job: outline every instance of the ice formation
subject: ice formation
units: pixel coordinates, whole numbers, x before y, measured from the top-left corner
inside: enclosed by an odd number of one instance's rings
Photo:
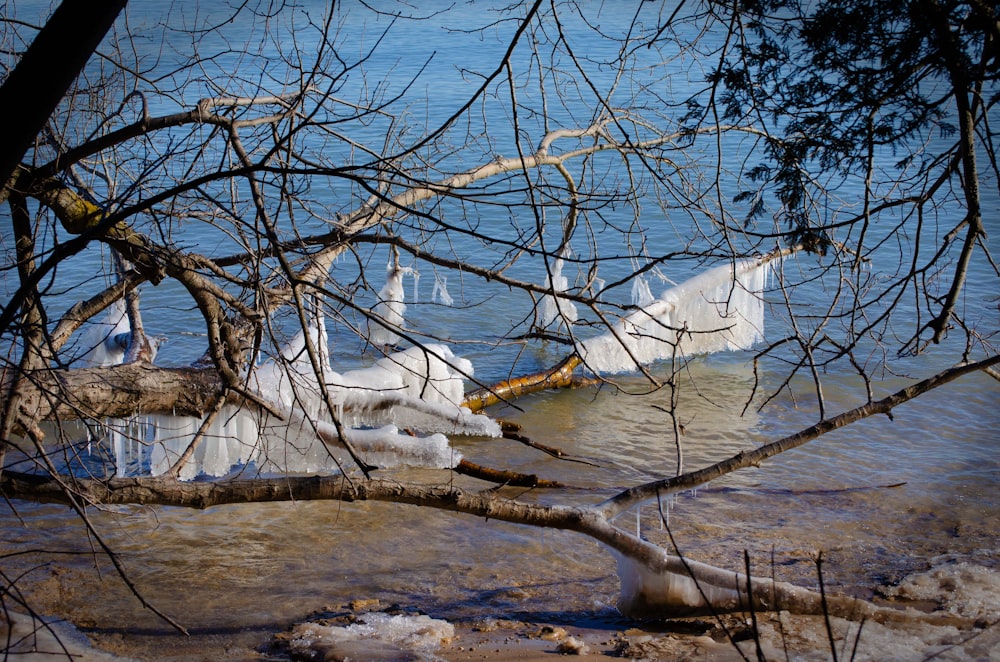
[[[937,566],[925,572],[910,575],[897,585],[885,588],[882,593],[888,597],[939,603],[942,610],[962,616],[976,619],[986,622],[997,622],[1000,608],[997,598],[1000,593],[1000,571],[964,561]]]
[[[488,417],[473,413],[460,405],[464,397],[465,379],[474,375],[471,361],[457,357],[446,345],[428,344],[392,354],[379,360],[372,367],[346,372],[330,382],[337,392],[337,404],[343,406],[344,422],[349,425],[380,425],[391,423],[423,432],[438,432],[487,436],[501,436],[498,424]]]
[[[125,302],[121,299],[117,299],[108,307],[102,320],[89,328],[82,338],[82,344],[86,351],[82,359],[84,367],[104,367],[121,364],[127,350],[131,333],[131,326],[127,315]]]
[[[257,367],[247,381],[281,418],[225,405],[207,426],[202,418],[167,415],[150,415],[105,421],[119,476],[138,473],[165,474],[176,464],[201,428],[201,438],[190,458],[180,467],[179,478],[189,480],[201,475],[223,476],[252,462],[260,471],[308,473],[336,471],[352,461],[345,451],[345,441],[366,463],[383,468],[405,465],[438,468],[453,468],[462,459],[443,433],[501,436],[499,424],[484,415],[474,414],[460,405],[464,394],[464,379],[474,374],[471,362],[456,356],[447,346],[432,344],[391,354],[377,361],[373,366],[340,374],[331,368],[328,340],[321,316],[313,316],[307,332],[300,332],[273,357]],[[316,369],[342,427],[340,431],[334,426]],[[418,437],[399,431],[401,426],[427,435]]]
[[[771,266],[750,260],[715,267],[667,290],[657,299],[623,319],[604,334],[578,343],[577,351],[589,369],[596,373],[617,373],[635,370],[639,366],[670,357],[676,352],[679,356],[747,348],[763,338],[764,306],[762,295]]]
[[[301,331],[274,356],[255,367],[248,376],[248,384],[280,417],[225,406],[207,425],[202,418],[165,415],[140,416],[105,421],[119,476],[141,473],[163,474],[176,464],[197,434],[201,439],[178,474],[187,480],[202,474],[219,477],[251,463],[264,470],[304,472],[339,471],[347,444],[369,463],[384,467],[404,464],[431,467],[454,467],[461,459],[443,434],[501,436],[498,423],[463,407],[465,380],[473,375],[473,365],[442,344],[428,344],[387,355],[369,367],[340,373],[332,368],[326,326],[318,305],[309,307],[307,331]],[[670,289],[614,326],[609,332],[578,344],[578,351],[589,369],[599,373],[624,372],[674,353],[691,354],[747,347],[760,339],[764,325],[762,294],[770,267],[754,260],[716,267]],[[123,302],[118,302],[87,336],[91,349],[86,358],[89,365],[110,365],[124,358],[121,336],[129,330]],[[402,327],[404,312],[402,278],[413,270],[390,265],[378,312],[392,324]],[[576,320],[576,308],[571,302],[549,295],[543,300],[542,321]],[[555,261],[550,280],[554,292],[566,291],[567,279],[562,275],[563,258]],[[398,334],[381,334],[373,327],[371,341],[387,346],[399,340]],[[632,291],[637,301],[648,300],[648,288],[638,283]],[[446,291],[442,283],[436,295],[440,299]],[[417,438],[401,429],[426,435]]]
[[[620,582],[619,611],[628,614],[657,613],[665,609],[677,614],[696,613],[704,609],[706,597],[711,604],[740,603],[738,592],[730,588],[715,586],[706,582],[696,583],[690,576],[671,572],[660,572],[652,570],[644,563],[612,551],[617,563],[617,572]]]
[[[440,274],[435,274],[435,281],[432,293],[432,301],[436,302],[449,307],[454,305],[454,299],[449,293],[447,287],[447,276]]]
[[[352,659],[360,653],[359,659],[412,659],[405,652],[431,655],[440,645],[454,639],[455,633],[454,628],[449,622],[423,615],[393,615],[377,612],[359,615],[356,622],[343,626],[303,623],[294,627],[289,645],[292,651],[309,659],[319,658],[326,659]]]
[[[638,276],[633,280],[631,294],[633,306],[643,308],[651,304],[655,299],[648,282],[644,277]]]
[[[557,328],[564,324],[571,324],[577,320],[578,316],[577,308],[572,302],[561,297],[546,294],[542,297],[539,315],[538,326],[543,329],[547,328],[555,324]],[[561,274],[565,260],[561,257],[555,260],[550,276],[546,277],[545,288],[551,288],[554,293],[565,292],[568,288],[568,279]]]
[[[406,308],[403,281],[404,275],[411,275],[415,273],[411,267],[401,267],[397,264],[390,262],[387,268],[386,283],[378,294],[379,302],[372,308],[371,312],[376,319],[369,320],[369,341],[375,346],[393,346],[399,342],[400,336],[392,329],[397,328],[403,328],[405,320],[405,312]]]

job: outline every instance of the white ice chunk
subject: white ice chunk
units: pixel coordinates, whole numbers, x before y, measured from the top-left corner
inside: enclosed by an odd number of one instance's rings
[[[418,437],[401,433],[395,425],[387,425],[377,429],[342,427],[342,439],[333,423],[307,418],[299,409],[284,409],[274,402],[286,419],[286,423],[271,422],[265,429],[264,442],[265,447],[258,461],[264,471],[311,473],[338,469],[343,463],[350,467],[352,461],[345,452],[344,440],[367,463],[383,468],[402,466],[419,466],[429,468],[453,468],[462,460],[461,454],[450,446],[447,438],[440,434]]]
[[[448,346],[437,344],[428,344],[420,347],[414,347],[383,358],[376,362],[376,366],[390,372],[395,372],[401,377],[405,395],[431,402],[439,402],[457,404],[461,402],[464,396],[464,378],[473,376],[473,366],[469,360],[457,357]]]
[[[85,367],[104,367],[121,364],[124,360],[131,332],[131,326],[127,315],[125,301],[117,298],[106,310],[102,320],[94,324],[82,335],[82,347],[87,351],[82,358]]]
[[[440,645],[453,639],[455,635],[454,627],[450,623],[424,615],[391,615],[379,612],[358,615],[357,622],[344,626],[323,625],[316,623],[304,623],[294,626],[289,644],[292,652],[309,659],[376,659],[408,659],[415,654],[420,654],[419,659],[436,659],[431,655]],[[380,643],[403,649],[379,648]]]
[[[737,591],[728,588],[716,586],[704,581],[698,584],[688,575],[666,571],[657,573],[642,562],[632,559],[612,550],[617,562],[617,572],[620,582],[620,592],[618,607],[622,613],[633,614],[674,612],[680,614],[699,611],[706,607],[705,596],[711,604],[740,603]]]
[[[897,585],[883,589],[883,595],[905,599],[938,602],[943,610],[966,617],[979,619],[985,622],[996,622],[1000,609],[996,598],[1000,593],[1000,574],[997,570],[965,562],[937,566],[925,572],[910,575]]]
[[[447,345],[429,344],[395,353],[381,359],[369,368],[345,372],[334,385],[338,387],[338,404],[342,404],[346,412],[353,412],[354,418],[344,421],[353,426],[392,423],[424,432],[439,432],[491,436],[501,436],[499,425],[487,416],[472,413],[460,405],[464,397],[465,379],[473,375],[473,366],[469,360],[455,356]]]

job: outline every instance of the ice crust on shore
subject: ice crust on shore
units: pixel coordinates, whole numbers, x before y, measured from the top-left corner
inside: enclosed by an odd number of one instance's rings
[[[300,655],[312,658],[319,654],[324,659],[351,659],[351,654],[363,651],[370,655],[362,659],[376,659],[369,654],[376,652],[386,659],[410,659],[397,657],[406,651],[428,656],[456,636],[454,626],[446,621],[423,615],[392,615],[380,612],[373,612],[358,616],[357,621],[344,626],[313,623],[302,623],[293,628],[289,645],[291,650]]]
[[[853,651],[852,659],[916,662],[930,658],[955,661],[996,660],[1000,645],[1000,631],[996,627],[1000,614],[996,597],[1000,592],[1000,571],[966,562],[944,564],[908,576],[897,585],[880,590],[883,596],[900,600],[899,609],[905,610],[907,600],[938,604],[935,612],[976,620],[975,627],[959,627],[948,623],[934,624],[916,619],[884,622],[873,619],[860,623],[833,616],[829,618],[836,645]],[[628,613],[640,614],[645,606],[661,613],[666,609],[676,610],[678,615],[703,606],[702,591],[712,603],[742,604],[734,591],[702,582],[700,589],[689,576],[670,572],[653,572],[639,562],[615,553],[621,587],[618,607]],[[790,653],[795,660],[829,660],[830,647],[824,617],[820,615],[795,615],[783,611],[758,614],[759,640],[767,659],[785,659]],[[631,656],[647,659],[673,659],[692,654],[692,641],[671,637],[655,640],[648,641],[629,650]],[[731,642],[697,641],[697,649],[704,659],[737,659]],[[738,644],[743,651],[753,656],[755,643],[752,639]]]

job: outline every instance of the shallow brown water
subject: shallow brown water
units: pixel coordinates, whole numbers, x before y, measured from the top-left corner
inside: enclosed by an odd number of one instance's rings
[[[21,554],[3,561],[8,577],[26,573],[17,583],[43,612],[68,617],[116,651],[141,657],[248,657],[274,633],[313,613],[358,599],[375,599],[462,623],[486,617],[595,624],[612,629],[629,625],[614,610],[618,587],[613,558],[594,541],[567,532],[545,531],[409,506],[304,502],[216,507],[203,512],[174,508],[132,508],[92,513],[93,521],[146,599],[192,631],[194,637],[181,637],[129,595],[106,558],[94,553],[80,522],[65,507],[19,503],[2,511],[3,550]],[[681,553],[719,566],[740,569],[747,549],[757,573],[815,586],[815,556],[822,550],[824,580],[837,591],[870,598],[878,587],[942,562],[964,560],[995,568],[1000,557],[998,475],[993,432],[1000,423],[997,388],[987,377],[973,377],[897,411],[895,422],[877,420],[860,424],[701,489],[675,496],[667,510],[670,531]],[[652,406],[666,404],[665,391],[640,398],[582,389],[536,395],[498,415],[520,423],[526,435],[600,466],[557,460],[509,440],[466,440],[458,443],[469,460],[568,482],[586,489],[552,492],[507,489],[504,493],[521,499],[591,504],[630,484],[674,472],[676,452],[668,420]],[[787,407],[780,416],[739,416],[739,407],[725,406],[745,396],[750,381],[745,371],[724,362],[695,368],[700,395],[683,400],[685,467],[696,468],[805,425],[812,413]],[[672,544],[653,504],[641,512],[642,534],[670,548]],[[446,472],[408,472],[399,477],[427,481],[450,480]],[[636,527],[634,511],[619,518],[622,527]],[[456,483],[475,488],[483,484],[458,476]],[[960,413],[948,405],[956,397],[964,403]]]

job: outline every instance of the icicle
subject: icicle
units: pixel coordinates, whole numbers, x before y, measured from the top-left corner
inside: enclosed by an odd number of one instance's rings
[[[633,280],[631,294],[633,306],[643,308],[649,305],[655,300],[647,280],[642,276],[638,276]]]
[[[432,301],[445,305],[450,307],[454,305],[454,301],[447,289],[447,276],[435,273],[435,281],[432,293]]]
[[[575,304],[561,297],[546,294],[542,297],[538,323],[539,328],[545,329],[557,322],[556,327],[567,324],[571,324],[577,320],[578,312]],[[554,262],[550,276],[546,278],[545,287],[550,288],[556,293],[568,291],[568,280],[562,273],[564,262],[563,257],[559,257]]]
[[[763,292],[767,273],[772,266],[754,261],[737,262],[735,266],[728,264],[711,269],[665,291],[660,297],[622,320],[606,333],[578,344],[578,352],[588,368],[597,373],[613,373],[630,371],[656,360],[668,358],[676,351],[679,355],[687,355],[748,348],[762,338],[764,318]]]
[[[198,449],[200,473],[210,476],[217,477],[227,475],[232,465],[229,456],[228,440],[236,431],[230,430],[229,420],[219,413],[205,431]]]
[[[405,323],[405,293],[402,280],[404,275],[413,273],[413,269],[408,267],[401,267],[396,263],[391,261],[387,269],[387,276],[385,284],[378,294],[379,301],[372,309],[372,314],[386,323],[386,326],[376,320],[369,320],[368,326],[369,332],[369,340],[373,345],[382,346],[392,346],[398,343],[400,337],[391,328],[403,328]]]

